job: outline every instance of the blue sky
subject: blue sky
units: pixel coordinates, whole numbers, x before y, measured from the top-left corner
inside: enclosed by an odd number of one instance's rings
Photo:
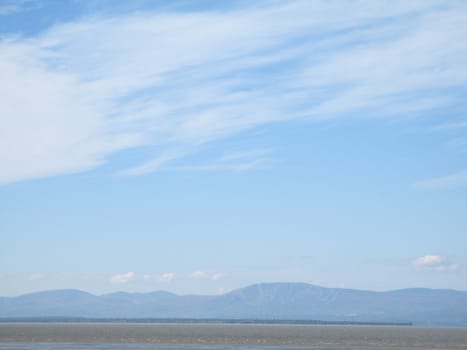
[[[168,290],[178,293],[219,293],[253,283],[272,281],[298,281],[333,287],[385,290],[409,287],[451,288],[467,290],[467,49],[467,4],[462,1],[229,1],[130,1],[0,1],[0,295],[15,295],[44,289],[77,288],[99,294],[117,290],[134,291]]]

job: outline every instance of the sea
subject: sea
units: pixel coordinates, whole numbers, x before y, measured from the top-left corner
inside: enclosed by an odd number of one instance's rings
[[[142,324],[120,323],[0,323],[0,350],[170,350],[321,350],[425,349],[463,349],[467,350],[467,328],[439,327],[389,326],[329,325],[227,324]]]

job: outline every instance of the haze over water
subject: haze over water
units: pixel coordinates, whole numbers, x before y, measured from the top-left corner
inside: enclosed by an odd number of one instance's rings
[[[272,348],[285,349],[297,347],[319,349],[396,349],[467,349],[467,328],[432,328],[380,326],[276,325],[174,324],[125,324],[67,323],[17,324],[0,324],[0,349],[7,350],[29,349],[33,350],[60,349],[163,349],[171,350],[192,349],[245,349]]]

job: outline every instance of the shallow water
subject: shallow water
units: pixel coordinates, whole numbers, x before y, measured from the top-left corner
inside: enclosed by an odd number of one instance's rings
[[[137,324],[87,323],[9,323],[0,325],[0,349],[5,350],[108,350],[112,349],[133,350],[205,350],[302,349],[408,349],[467,349],[467,328],[440,328],[376,326],[287,325],[257,325],[195,324]]]
[[[5,350],[362,350],[395,350],[392,348],[379,348],[373,347],[369,348],[335,347],[308,347],[276,346],[266,346],[221,344],[211,345],[187,344],[174,345],[168,344],[138,343],[98,343],[100,344],[87,343],[78,344],[70,343],[0,343],[0,349]],[[398,348],[398,350],[412,350],[412,348]]]

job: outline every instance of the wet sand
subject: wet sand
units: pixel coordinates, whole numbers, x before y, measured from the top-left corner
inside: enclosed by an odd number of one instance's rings
[[[292,346],[321,347],[356,348],[406,348],[429,349],[467,349],[467,328],[436,328],[385,326],[349,326],[317,325],[257,325],[193,324],[133,324],[121,323],[117,324],[109,323],[5,323],[0,325],[0,343],[18,342],[29,343],[146,343],[169,344],[200,344],[208,345],[213,344]]]

